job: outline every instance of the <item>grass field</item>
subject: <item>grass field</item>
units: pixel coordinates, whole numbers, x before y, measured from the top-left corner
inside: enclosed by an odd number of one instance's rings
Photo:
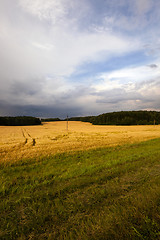
[[[1,127],[1,151],[0,174],[1,178],[0,185],[0,239],[60,239],[87,240],[118,239],[122,240],[151,239],[160,240],[160,126],[137,126],[133,127],[95,126],[85,123],[69,122],[69,132],[67,132],[65,122],[58,122],[56,123],[47,123],[42,126],[14,127]]]

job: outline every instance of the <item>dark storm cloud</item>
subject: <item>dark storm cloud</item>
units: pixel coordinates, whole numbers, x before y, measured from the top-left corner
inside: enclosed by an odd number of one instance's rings
[[[158,68],[158,65],[156,64],[151,64],[149,65],[148,66],[148,67],[153,68]]]
[[[30,80],[26,80],[22,82],[23,81],[17,81],[15,80],[11,87],[11,92],[12,94],[21,95],[35,95],[40,92],[42,91],[42,87],[41,82],[38,78],[38,80],[34,79]]]
[[[65,93],[61,94],[54,98],[53,102],[51,101],[47,104],[27,104],[27,105],[20,103],[15,105],[12,101],[9,103],[4,101],[0,103],[0,111],[3,115],[7,115],[8,111],[11,115],[15,116],[20,115],[26,115],[40,117],[53,117],[66,118],[67,115],[71,116],[97,115],[103,112],[124,110],[149,109],[147,108],[155,109],[159,110],[160,108],[159,101],[160,103],[160,97],[158,93],[154,92],[158,83],[160,87],[160,82],[157,78],[157,80],[145,81],[141,84],[135,85],[134,89],[128,91],[127,88],[119,88],[97,92],[93,87],[88,87],[80,86]],[[33,94],[29,90],[24,91],[24,86],[18,86],[17,95],[20,90],[26,94]],[[147,93],[146,94],[146,89],[149,89]]]
[[[10,104],[6,103],[1,103],[0,106],[1,116],[31,116],[43,118],[52,117],[58,117],[62,119],[67,117],[67,114],[69,117],[74,116],[82,116],[83,114],[83,109],[80,107],[68,107],[60,106],[60,107],[56,105],[50,106],[43,106],[25,105],[23,106],[19,105],[15,105],[11,106]],[[9,115],[8,113],[9,111]]]
[[[130,92],[129,94],[126,90],[122,89],[115,89],[111,90],[102,92],[101,93],[99,96],[101,96],[101,99],[99,99],[98,98],[97,103],[101,103],[116,104],[118,105],[121,101],[122,102],[133,100],[142,100],[142,98],[141,94],[134,92]]]

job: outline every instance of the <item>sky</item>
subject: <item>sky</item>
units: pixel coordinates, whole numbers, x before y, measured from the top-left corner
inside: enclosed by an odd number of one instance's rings
[[[160,111],[160,0],[59,0],[0,0],[0,116],[19,116],[52,117],[67,118],[65,117],[97,115],[104,113],[118,111],[141,110],[153,110]]]

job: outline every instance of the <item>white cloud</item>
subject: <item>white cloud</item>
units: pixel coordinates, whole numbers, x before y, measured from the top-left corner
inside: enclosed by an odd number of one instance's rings
[[[22,8],[25,11],[29,14],[32,15],[42,21],[45,21],[50,23],[48,24],[57,25],[61,25],[59,24],[65,25],[66,21],[71,23],[76,21],[80,18],[89,10],[89,6],[88,1],[82,0],[81,1],[77,0],[33,0],[35,1],[29,0],[18,0],[19,4]]]
[[[66,12],[63,0],[55,1],[57,0],[33,0],[35,1],[29,0],[19,0],[20,6],[22,6],[23,9],[29,13],[32,14],[37,17],[41,20],[51,20],[54,22],[60,17],[62,17]]]
[[[7,32],[0,40],[1,47],[3,46],[1,57],[1,61],[4,67],[1,74],[5,77],[14,79],[18,78],[34,77],[36,76],[41,77],[50,74],[57,76],[68,76],[73,73],[78,65],[80,65],[86,61],[98,61],[109,58],[113,55],[121,55],[139,48],[139,41],[132,38],[130,38],[108,31],[95,32],[84,31],[80,31],[76,29],[77,22],[74,23],[69,20],[64,18],[68,24],[62,25],[58,23],[54,26],[35,22],[32,24],[28,17],[21,12],[13,12],[11,17],[16,19],[17,23],[16,27],[4,17],[3,19],[3,25]],[[26,9],[31,13],[35,14],[38,18],[41,13],[41,17],[47,18],[52,18],[52,14],[55,14],[55,16],[64,15],[64,11],[59,10],[61,7],[67,9],[67,4],[63,5],[65,1],[56,2],[58,1],[46,1],[38,0],[34,1],[28,0],[24,0],[20,2],[25,10]],[[21,17],[21,22],[18,22],[17,18]],[[69,5],[71,8],[72,0]],[[10,8],[7,4],[6,9]],[[71,25],[76,27],[71,28],[70,28]],[[6,68],[10,70],[6,72]]]
[[[31,44],[36,47],[43,50],[48,50],[49,51],[53,49],[54,47],[54,45],[46,43],[42,44],[44,43],[35,42],[32,42]]]
[[[136,84],[140,83],[144,81],[150,81],[159,77],[160,75],[160,67],[157,66],[160,65],[160,61],[159,64],[155,65],[158,67],[151,67],[152,65],[133,67],[124,68],[119,70],[115,70],[110,72],[99,74],[101,75],[97,76],[97,84],[91,86],[93,87],[98,91],[115,89],[116,88],[124,88],[130,90],[134,89]]]

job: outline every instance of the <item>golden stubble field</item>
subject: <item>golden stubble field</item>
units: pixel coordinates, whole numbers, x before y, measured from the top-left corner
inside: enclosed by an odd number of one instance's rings
[[[35,126],[0,126],[0,162],[9,161],[15,161],[17,160],[42,156],[63,152],[80,150],[84,150],[92,148],[105,147],[125,144],[130,143],[138,142],[160,137],[160,126],[101,126],[93,125],[89,123],[77,122],[69,122],[69,127],[67,132],[67,125],[65,121],[60,122],[48,122],[41,125]]]

